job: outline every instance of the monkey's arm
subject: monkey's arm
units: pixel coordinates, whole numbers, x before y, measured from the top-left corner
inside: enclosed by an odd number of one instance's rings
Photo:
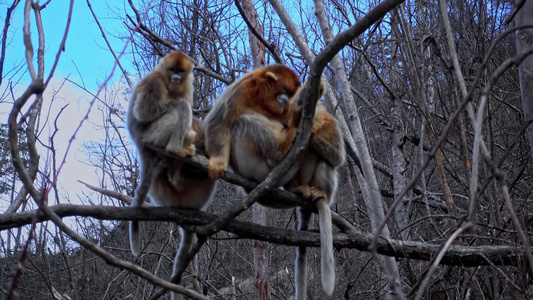
[[[220,103],[216,105],[205,120],[205,146],[209,157],[208,168],[209,177],[213,179],[218,179],[222,177],[229,164],[230,152],[231,145],[230,144],[230,126],[225,116],[224,109]]]
[[[277,160],[280,150],[279,142],[285,142],[287,133],[281,131],[284,130],[283,125],[278,122],[271,121],[263,115],[259,114],[247,114],[238,118],[231,133],[232,141],[236,139],[243,141],[251,147],[254,148],[254,152],[267,159]]]
[[[133,116],[140,122],[152,122],[168,111],[172,102],[168,98],[168,90],[164,82],[163,78],[156,73],[151,73],[142,80],[136,85],[133,97]]]

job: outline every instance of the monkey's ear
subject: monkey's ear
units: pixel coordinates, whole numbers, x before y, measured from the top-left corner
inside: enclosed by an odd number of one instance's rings
[[[278,81],[278,79],[277,75],[276,75],[273,73],[269,71],[268,72],[267,71],[265,75],[268,79],[269,78],[275,81]]]

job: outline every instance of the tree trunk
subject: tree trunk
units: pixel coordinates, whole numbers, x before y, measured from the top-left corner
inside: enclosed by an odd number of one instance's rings
[[[519,78],[521,91],[522,103],[525,121],[528,122],[533,121],[533,55],[529,55],[519,66]],[[525,0],[523,7],[518,12],[515,18],[515,23],[516,27],[527,26],[533,26],[533,0]],[[520,53],[533,47],[533,28],[528,28],[526,29],[522,29],[517,32],[516,41],[517,52]],[[533,155],[533,125],[530,124],[527,131],[530,147]],[[517,1],[518,4],[521,1]]]
[[[365,199],[369,212],[370,219],[373,232],[377,232],[378,228],[385,222],[385,215],[381,196],[367,143],[365,139],[357,107],[350,88],[345,69],[338,54],[331,61],[331,66],[336,78],[340,85],[343,98],[346,110],[351,117],[348,123],[350,127],[355,144],[356,151],[361,163],[362,171],[368,190],[368,198]],[[401,289],[400,278],[398,266],[394,258],[390,257],[382,257],[384,266],[384,270],[388,278],[390,286],[390,296],[396,299],[405,299]],[[319,22],[326,44],[330,43],[333,39],[333,32],[330,24],[327,19],[322,0],[315,0],[315,13]],[[390,233],[387,225],[385,224],[381,233],[385,238],[390,238]]]
[[[253,257],[255,272],[255,279],[254,284],[255,288],[255,299],[269,300],[269,292],[268,288],[269,284],[269,275],[268,277],[269,263],[267,257],[267,251],[264,246],[263,242],[255,240],[253,248]],[[257,69],[265,66],[265,47],[254,35],[250,29],[248,29],[252,61],[254,69]],[[255,30],[261,35],[263,32],[262,27],[259,23],[257,13],[251,0],[240,0],[244,12]],[[266,208],[256,203],[253,208],[252,222],[262,225],[267,225],[266,218]]]
[[[394,51],[395,55],[391,58],[392,62],[391,86],[395,95],[391,95],[390,104],[390,108],[392,127],[392,143],[391,147],[392,157],[393,188],[394,194],[395,200],[405,188],[408,182],[407,175],[407,161],[404,150],[405,136],[404,134],[405,130],[402,115],[403,107],[400,99],[397,95],[403,94],[401,80],[399,51]],[[400,230],[406,227],[409,223],[409,202],[406,196],[403,201],[395,208],[395,218]],[[391,20],[392,26],[392,33],[395,38],[392,42],[392,49],[400,49],[404,51],[401,46],[397,41],[401,40],[399,28],[399,13],[396,9]],[[400,234],[404,240],[409,240],[409,230],[403,230]],[[410,38],[405,32],[405,40]]]

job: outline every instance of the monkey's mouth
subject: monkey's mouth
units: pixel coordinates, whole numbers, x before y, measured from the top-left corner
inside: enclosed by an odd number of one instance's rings
[[[171,77],[171,81],[173,84],[177,84],[181,83],[181,81],[182,77],[179,75],[172,75]]]

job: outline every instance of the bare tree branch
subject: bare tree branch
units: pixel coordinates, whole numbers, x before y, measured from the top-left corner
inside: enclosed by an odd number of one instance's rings
[[[55,216],[62,218],[72,216],[92,217],[102,220],[117,220],[160,221],[173,222],[192,230],[215,219],[216,215],[200,211],[181,209],[171,209],[163,207],[141,208],[77,205],[63,204],[48,207],[45,209]],[[489,245],[477,246],[452,246],[442,256],[442,264],[461,266],[478,266],[495,264],[499,266],[512,265],[520,265],[526,258],[525,248],[514,245],[504,246],[493,246]],[[320,247],[319,233],[310,231],[303,232],[296,230],[263,226],[248,222],[234,220],[224,226],[224,230],[237,235],[242,238],[248,238],[271,242],[277,244],[293,246]],[[429,261],[438,254],[441,249],[441,245],[421,242],[403,241],[393,239],[389,240],[379,239],[377,249],[379,254],[401,258],[406,258]],[[334,233],[334,244],[337,249],[348,248],[368,252],[374,235],[354,229],[350,234]],[[19,213],[0,215],[0,230],[18,227],[29,224],[37,213],[36,210]],[[41,222],[52,219],[46,211],[38,214],[38,221]]]
[[[251,23],[248,17],[244,11],[239,1],[241,0],[235,0],[235,6],[236,5],[238,10],[246,24],[247,24],[248,28],[253,35],[268,49],[277,63],[282,64],[283,62],[281,58],[275,48],[276,47],[264,39],[262,35],[257,32],[257,31]]]
[[[173,51],[178,50],[171,42],[161,37],[155,33],[143,23],[139,13],[131,0],[127,0],[136,16],[137,22],[136,26],[141,30],[137,31],[142,34],[146,38],[149,40],[153,40],[164,45]],[[229,80],[217,73],[203,68],[195,67],[195,70],[199,71],[203,73],[219,80],[227,84],[231,84],[231,80]],[[189,58],[197,65],[195,58]],[[144,32],[140,31],[143,30]]]
[[[74,0],[71,0],[70,2],[68,15],[67,18],[67,22],[62,41],[61,42],[57,53],[55,59],[54,63],[51,69],[45,84],[45,88],[46,87],[52,78],[55,70],[59,61],[59,60],[61,53],[65,51],[66,40],[67,38],[70,26],[73,8],[74,2]],[[42,6],[44,7],[46,4]]]
[[[2,37],[0,52],[1,52],[0,59],[0,85],[2,84],[3,74],[3,70],[6,53],[6,45],[8,33],[8,31],[11,21],[11,15],[13,11],[16,7],[19,4],[20,0],[14,0],[13,4],[9,7],[7,9]]]
[[[126,72],[110,44],[104,31],[97,17],[92,8],[92,6],[89,0],[86,0],[87,4],[93,16],[108,47],[116,62],[124,76],[130,88],[132,87],[132,83],[129,78],[129,77]]]

